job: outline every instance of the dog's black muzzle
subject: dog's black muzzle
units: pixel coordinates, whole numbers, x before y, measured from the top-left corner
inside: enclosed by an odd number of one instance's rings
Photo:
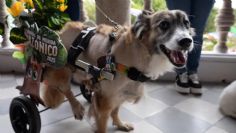
[[[181,39],[179,42],[178,40],[178,44],[181,48],[182,49],[184,50],[188,50],[192,43],[192,39],[188,38],[185,38]]]

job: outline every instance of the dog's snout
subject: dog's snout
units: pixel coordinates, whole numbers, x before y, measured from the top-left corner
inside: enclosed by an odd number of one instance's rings
[[[189,38],[185,38],[181,39],[178,43],[178,45],[185,49],[189,48],[192,42],[193,41]]]

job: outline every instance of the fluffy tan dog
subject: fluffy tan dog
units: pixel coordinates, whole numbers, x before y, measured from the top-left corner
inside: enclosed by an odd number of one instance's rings
[[[220,96],[219,103],[219,107],[221,111],[224,115],[230,116],[234,118],[236,118],[236,106],[235,102],[236,100],[236,81],[233,81],[232,83],[225,88],[224,89]]]
[[[117,36],[115,41],[111,44],[109,37],[110,33],[114,32],[114,28],[106,25],[99,25],[96,29],[96,33],[91,39],[88,47],[78,58],[93,65],[97,65],[96,63],[98,58],[105,55],[110,51],[109,54],[114,56],[116,62],[125,66],[129,70],[130,67],[135,68],[147,77],[154,80],[164,73],[173,69],[173,67],[180,67],[184,66],[186,62],[185,53],[193,48],[192,33],[188,19],[185,13],[181,11],[176,10],[172,11],[164,11],[152,13],[143,12],[133,26],[125,28],[120,27],[116,32]],[[97,128],[96,133],[106,133],[106,130],[108,119],[111,115],[114,124],[119,130],[128,131],[133,130],[133,128],[130,124],[124,123],[120,120],[118,115],[119,109],[123,102],[128,101],[138,101],[142,95],[143,91],[143,82],[133,80],[129,78],[127,74],[116,70],[116,74],[114,80],[103,80],[93,85],[93,89],[95,89],[90,109],[90,113],[95,117]],[[68,65],[66,67],[56,70],[49,67],[45,73],[44,78],[47,82],[44,98],[46,105],[54,107],[59,105],[63,94],[68,98],[76,118],[81,119],[84,113],[83,108],[78,101],[74,98],[70,89],[70,81],[73,72],[75,75],[75,80],[82,83],[91,77],[86,73],[73,67],[75,66]],[[63,43],[68,50],[75,39],[86,26],[77,22],[71,22],[66,24],[60,35]]]

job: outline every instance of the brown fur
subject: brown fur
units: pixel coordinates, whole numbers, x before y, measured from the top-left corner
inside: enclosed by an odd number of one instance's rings
[[[64,100],[64,96],[66,97],[71,105],[73,111],[76,119],[82,119],[84,114],[84,109],[74,96],[71,90],[70,84],[72,71],[71,70],[69,67],[63,67],[65,68],[57,69],[47,68],[44,75],[44,88],[41,88],[44,90],[42,96],[44,103],[47,107],[55,108],[59,106],[62,102]]]
[[[88,47],[78,58],[95,66],[98,58],[107,54],[108,51],[111,50],[110,54],[112,54],[115,58],[117,63],[123,64],[129,67],[134,67],[136,68],[150,78],[155,79],[160,75],[167,71],[170,71],[173,67],[165,54],[159,50],[159,45],[167,43],[166,46],[171,44],[174,46],[168,46],[175,50],[183,50],[178,45],[176,41],[180,38],[175,38],[173,43],[169,43],[169,40],[174,40],[170,37],[175,36],[177,27],[170,27],[173,31],[168,34],[164,34],[159,25],[162,20],[177,19],[169,22],[181,21],[182,24],[184,19],[179,20],[179,18],[173,16],[177,16],[177,14],[186,18],[188,17],[181,11],[164,11],[159,13],[143,13],[140,17],[139,23],[135,23],[132,27],[125,28],[121,27],[116,32],[118,35],[117,40],[111,45],[108,34],[115,30],[113,27],[105,25],[98,25],[96,33],[91,39]],[[141,97],[143,93],[143,84],[140,82],[134,81],[130,79],[124,74],[120,72],[116,72],[114,80],[103,80],[93,85],[87,85],[95,88],[89,112],[95,117],[97,128],[96,133],[106,133],[106,130],[108,119],[111,116],[113,120],[113,124],[120,130],[127,131],[133,130],[133,128],[130,124],[126,124],[121,121],[118,116],[119,108],[123,102],[128,101],[137,102]],[[91,76],[86,73],[76,69],[68,65],[63,68],[56,70],[49,68],[46,72],[45,78],[52,87],[47,89],[54,89],[56,88],[69,99],[73,111],[76,116],[80,118],[84,114],[83,109],[79,102],[74,98],[70,89],[70,79],[72,76],[72,70],[74,80],[81,83],[89,83],[88,81]],[[63,43],[68,50],[80,31],[85,27],[82,23],[70,22],[65,25],[60,34]],[[184,31],[188,33],[188,30]]]

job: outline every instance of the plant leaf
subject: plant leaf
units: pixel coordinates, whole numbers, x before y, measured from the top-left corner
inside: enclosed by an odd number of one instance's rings
[[[6,4],[8,8],[9,7],[10,8],[13,2],[13,0],[6,0]]]
[[[39,9],[39,10],[43,10],[43,4],[42,0],[33,0],[34,5],[36,10]]]
[[[24,53],[21,51],[15,51],[14,53],[13,51],[12,57],[19,60],[21,64],[25,64],[26,62]]]
[[[27,40],[26,36],[24,34],[24,29],[18,28],[13,28],[10,33],[10,41],[14,44],[18,44],[26,42]]]

